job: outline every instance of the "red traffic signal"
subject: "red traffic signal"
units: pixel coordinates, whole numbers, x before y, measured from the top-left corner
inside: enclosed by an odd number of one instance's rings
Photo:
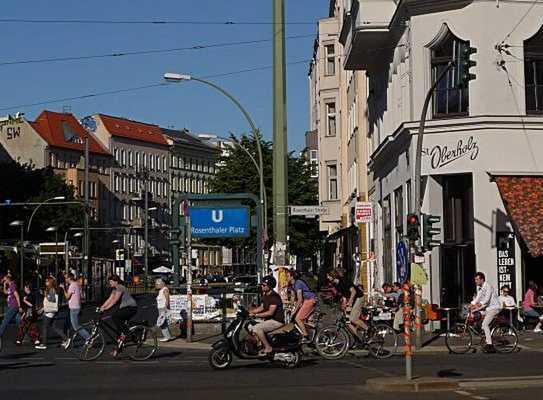
[[[420,222],[418,216],[415,214],[409,214],[407,217],[407,236],[410,241],[417,241],[420,237]]]

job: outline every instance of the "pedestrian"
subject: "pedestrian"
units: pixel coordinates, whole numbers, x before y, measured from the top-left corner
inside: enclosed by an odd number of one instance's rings
[[[82,290],[80,285],[75,276],[71,271],[66,276],[68,284],[68,289],[65,289],[64,285],[61,285],[65,297],[68,301],[69,313],[69,318],[72,328],[74,332],[78,330],[81,326],[79,322],[79,319],[81,311],[81,300]],[[90,335],[87,330],[81,328],[80,334],[84,339],[88,339]]]
[[[22,307],[24,311],[20,322],[18,328],[16,340],[16,345],[22,345],[25,335],[28,334],[36,346],[40,344],[38,328],[36,324],[37,318],[37,299],[31,283],[27,283],[24,287],[24,294],[22,302]]]
[[[35,346],[36,349],[44,350],[47,349],[47,341],[48,337],[47,335],[48,329],[52,328],[58,336],[62,337],[62,346],[66,349],[69,344],[67,337],[62,330],[55,325],[55,320],[59,307],[59,298],[55,279],[51,277],[46,278],[44,294],[43,305],[42,311],[44,315],[42,325],[41,343]]]
[[[158,294],[156,298],[157,303],[158,315],[156,326],[160,328],[163,336],[160,340],[162,342],[166,342],[172,339],[171,332],[170,334],[169,328],[170,300],[170,296],[169,289],[163,279],[158,278],[155,282],[155,287],[159,290]]]
[[[534,330],[535,333],[540,333],[543,331],[541,328],[543,321],[543,316],[537,311],[532,307],[537,304],[535,298],[538,291],[538,287],[536,283],[532,281],[528,281],[528,288],[525,294],[523,302],[523,307],[524,315],[528,317],[537,318],[538,322]]]
[[[9,273],[4,277],[2,284],[3,286],[3,292],[7,297],[7,308],[5,312],[4,317],[0,326],[0,338],[2,338],[10,322],[15,318],[17,326],[18,326],[20,322],[19,312],[22,312],[21,304],[21,300],[17,291],[17,288],[14,277]]]

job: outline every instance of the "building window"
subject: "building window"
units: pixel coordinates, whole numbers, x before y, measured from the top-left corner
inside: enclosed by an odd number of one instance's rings
[[[310,150],[310,161],[309,159],[311,172],[311,177],[314,178],[318,177],[318,150]]]
[[[435,118],[458,115],[458,116],[467,115],[469,107],[469,88],[460,89],[455,85],[456,68],[451,68],[437,86],[433,98],[433,114]],[[469,42],[462,41],[449,32],[445,38],[438,44],[432,48],[431,55],[431,63],[432,81],[434,82],[450,62],[454,61],[456,55],[461,51],[463,46],[469,46]]]
[[[328,165],[328,177],[329,197],[328,195],[329,200],[337,200],[338,198],[338,192],[337,171],[337,165],[333,164],[335,165]]]
[[[135,155],[136,162],[136,166],[139,167],[141,166],[141,156],[139,152],[136,152],[136,157]]]
[[[407,207],[407,211],[410,213],[414,211],[412,205],[412,193],[411,180],[408,180],[406,184],[406,191]]]
[[[184,169],[185,167],[185,161],[184,157],[179,157],[179,168]]]
[[[390,196],[387,196],[383,201],[382,205],[383,217],[383,276],[384,282],[393,282],[392,254],[393,248],[392,239],[391,216],[391,205]]]
[[[143,167],[146,168],[148,167],[148,157],[147,153],[143,153]]]
[[[133,155],[132,151],[128,151],[128,165],[129,167],[133,167]]]
[[[152,172],[155,168],[155,157],[152,153],[150,156],[150,170],[152,170]]]
[[[543,29],[535,35],[535,36],[524,42],[525,83],[526,113],[543,113]]]
[[[120,155],[121,153],[121,159],[120,163],[122,167],[126,166],[126,154],[125,150],[121,150]]]
[[[334,44],[330,44],[332,45],[325,45],[326,61],[325,74],[328,76],[335,75],[336,73],[335,51],[335,47]]]
[[[336,106],[335,102],[330,102],[325,104],[326,110],[326,135],[329,136],[336,136]]]
[[[163,155],[162,158],[162,171],[165,172],[167,171],[167,160],[165,155]]]
[[[117,148],[114,148],[114,158],[117,163],[119,162],[119,153]]]

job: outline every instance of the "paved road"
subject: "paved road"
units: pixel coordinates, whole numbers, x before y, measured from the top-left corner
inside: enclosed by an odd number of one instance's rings
[[[298,399],[317,399],[324,398],[351,399],[363,397],[374,399],[398,399],[398,395],[366,393],[363,386],[367,378],[402,374],[402,359],[376,360],[362,356],[351,356],[339,361],[324,361],[309,355],[301,367],[294,370],[287,370],[258,362],[236,361],[230,370],[217,372],[209,369],[207,362],[207,352],[203,350],[187,350],[163,347],[155,360],[137,363],[126,359],[116,360],[107,355],[94,362],[81,362],[57,347],[41,352],[27,346],[16,348],[8,344],[0,356],[0,398],[27,399],[31,398],[52,399],[62,394],[77,394],[78,399],[103,399],[116,398],[147,399],[157,395],[170,395],[177,394],[187,399],[201,399],[219,395],[225,399],[275,399],[294,394]],[[417,374],[429,376],[446,376],[456,379],[534,375],[539,374],[539,353],[524,351],[510,356],[472,354],[459,357],[442,354],[421,355],[416,359],[415,370]],[[474,399],[480,397],[495,399],[507,399],[524,398],[525,392],[505,392],[501,390],[462,390],[438,395],[441,400],[456,399]],[[406,399],[436,399],[435,393],[400,396]]]

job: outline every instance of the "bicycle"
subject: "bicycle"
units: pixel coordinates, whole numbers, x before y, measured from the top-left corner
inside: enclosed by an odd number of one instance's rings
[[[82,326],[71,336],[70,347],[73,353],[82,361],[93,361],[99,358],[103,354],[106,344],[105,336],[116,344],[117,355],[125,350],[130,359],[136,361],[145,361],[152,357],[158,350],[158,340],[154,329],[143,322],[127,323],[128,330],[128,334],[117,339],[117,329],[108,323],[99,310],[97,310],[97,316],[90,322]],[[84,331],[91,336],[83,334]]]
[[[446,332],[445,341],[447,347],[450,353],[459,354],[465,354],[473,348],[473,336],[480,336],[480,344],[482,347],[485,343],[485,335],[482,329],[481,318],[477,318],[477,314],[469,311],[464,322],[457,323]],[[517,349],[518,345],[518,335],[516,329],[508,322],[498,315],[492,322],[490,327],[493,346],[498,353],[511,353]]]
[[[321,353],[321,349],[336,348],[333,359],[341,359],[351,349],[358,348],[367,349],[372,356],[378,359],[384,359],[389,358],[397,353],[398,341],[398,337],[393,328],[385,323],[374,323],[373,320],[374,315],[379,314],[381,310],[374,308],[366,308],[363,314],[365,316],[364,320],[369,327],[360,333],[355,334],[349,327],[350,323],[345,312],[338,312],[335,325],[323,328],[317,335],[315,341],[322,344],[317,350],[321,356],[328,359],[326,352]]]

